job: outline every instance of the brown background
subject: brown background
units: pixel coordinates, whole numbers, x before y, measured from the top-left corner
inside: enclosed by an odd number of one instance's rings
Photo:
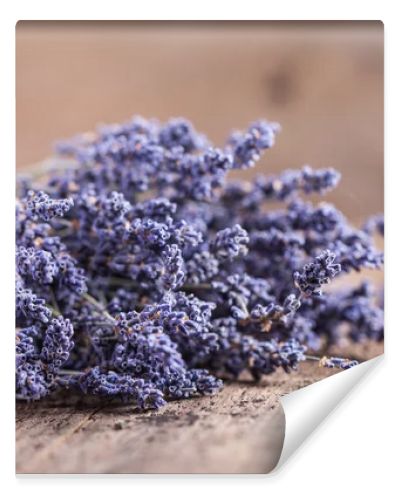
[[[49,156],[54,141],[91,129],[98,123],[124,120],[135,114],[167,120],[170,116],[185,116],[220,145],[231,129],[244,127],[252,120],[261,117],[280,122],[283,129],[276,146],[257,167],[257,172],[274,172],[308,163],[315,167],[335,166],[344,174],[341,188],[329,197],[357,222],[370,213],[383,210],[383,26],[380,22],[248,23],[131,23],[20,22],[17,26],[17,167],[21,168]]]

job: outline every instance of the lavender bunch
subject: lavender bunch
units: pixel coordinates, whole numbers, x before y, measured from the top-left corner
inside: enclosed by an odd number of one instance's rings
[[[280,130],[277,124],[257,120],[246,131],[233,133],[222,148],[216,148],[185,119],[172,119],[167,124],[135,118],[124,124],[107,126],[59,145],[54,169],[45,176],[24,177],[19,186],[16,217],[16,394],[19,399],[31,400],[41,398],[60,388],[128,401],[143,409],[158,409],[170,400],[213,394],[221,389],[223,379],[250,375],[255,381],[280,369],[289,372],[306,360],[317,359],[323,367],[347,369],[357,361],[324,356],[328,348],[346,338],[353,343],[383,339],[383,313],[372,287],[366,283],[336,292],[325,288],[337,275],[383,266],[383,255],[374,247],[374,233],[383,234],[383,217],[374,215],[360,230],[351,226],[344,215],[328,203],[312,204],[303,200],[305,195],[326,193],[337,186],[341,175],[332,168],[315,170],[308,166],[274,175],[255,178],[252,182],[229,181],[226,176],[231,170],[251,168],[274,143]],[[280,202],[281,208],[270,210],[264,208],[269,201]]]

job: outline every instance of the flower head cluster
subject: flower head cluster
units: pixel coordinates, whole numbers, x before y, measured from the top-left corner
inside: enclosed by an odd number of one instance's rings
[[[60,145],[55,163],[63,162],[38,185],[26,178],[21,182],[16,214],[16,396],[28,400],[39,399],[61,387],[106,398],[119,398],[143,409],[158,409],[170,400],[214,394],[222,388],[222,379],[250,374],[255,381],[279,369],[289,372],[307,359],[307,353],[340,342],[343,337],[355,342],[383,339],[383,312],[370,285],[364,284],[345,290],[325,292],[324,288],[336,275],[382,266],[383,256],[374,246],[375,233],[383,234],[383,217],[373,217],[360,229],[353,228],[344,215],[329,203],[311,204],[301,198],[308,194],[323,194],[337,186],[341,175],[333,168],[313,169],[309,166],[245,182],[227,181],[226,176],[231,170],[251,168],[274,143],[280,128],[275,122],[255,121],[247,130],[233,133],[223,148],[216,148],[185,119],[173,119],[164,124],[135,117],[127,123],[107,126]],[[321,357],[321,366],[349,368],[355,363],[349,359]],[[279,201],[282,207],[268,210],[264,207],[268,201]]]
[[[329,283],[331,279],[341,271],[341,265],[335,263],[335,255],[328,250],[326,250],[315,258],[312,262],[305,264],[301,271],[296,271],[293,276],[295,285],[303,294],[308,295],[314,294],[318,295],[322,294],[321,289],[322,285]]]
[[[55,217],[62,217],[73,206],[73,202],[71,198],[58,200],[52,199],[49,195],[42,191],[34,192],[36,191],[29,191],[27,197],[27,215],[34,219],[40,219],[47,222]]]
[[[211,244],[211,248],[216,258],[220,260],[228,259],[229,260],[233,260],[241,255],[246,255],[248,250],[247,247],[249,240],[247,233],[238,223],[234,227],[225,229],[218,232]]]

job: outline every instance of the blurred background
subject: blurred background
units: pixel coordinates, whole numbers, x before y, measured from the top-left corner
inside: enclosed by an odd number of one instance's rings
[[[370,213],[383,211],[383,24],[379,22],[33,22],[18,22],[16,30],[17,167],[20,171],[50,155],[55,141],[93,128],[100,123],[124,121],[137,114],[165,120],[172,116],[184,116],[220,146],[233,128],[245,128],[253,119],[262,118],[280,122],[283,129],[273,150],[269,151],[255,169],[239,174],[248,177],[260,172],[273,173],[307,164],[315,167],[334,166],[344,174],[340,188],[328,196],[358,224]]]

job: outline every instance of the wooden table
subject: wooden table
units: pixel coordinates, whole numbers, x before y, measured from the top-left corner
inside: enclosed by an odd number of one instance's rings
[[[316,363],[308,362],[302,364],[298,372],[289,375],[279,372],[267,377],[259,384],[244,382],[227,383],[217,396],[172,402],[158,412],[138,412],[130,406],[107,405],[79,400],[73,402],[50,400],[33,403],[17,403],[16,439],[17,473],[265,473],[272,470],[279,460],[284,438],[285,420],[279,397],[331,375],[336,371],[319,368]],[[350,349],[349,354],[362,359],[368,359],[381,353],[383,345],[372,345]]]

